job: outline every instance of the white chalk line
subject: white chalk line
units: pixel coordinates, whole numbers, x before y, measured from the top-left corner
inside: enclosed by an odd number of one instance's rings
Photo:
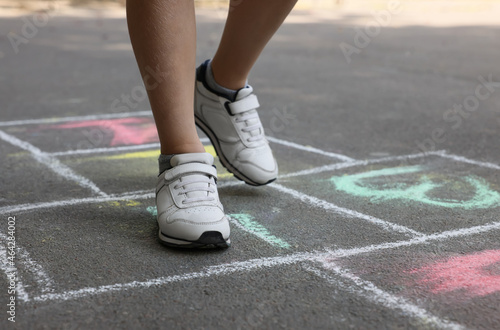
[[[354,159],[344,155],[325,151],[320,149],[308,146],[301,145],[296,143],[271,137],[267,136],[269,137],[266,137],[268,141],[274,143],[279,144],[300,150],[307,151],[313,153],[315,153],[332,158],[338,159],[344,162],[351,162],[356,160]]]
[[[4,127],[24,125],[37,124],[50,124],[66,122],[91,120],[110,119],[124,118],[135,117],[152,116],[151,109],[146,111],[126,112],[121,113],[105,114],[90,115],[82,116],[60,117],[51,118],[33,119],[22,120],[6,121],[0,122],[0,127]]]
[[[285,193],[310,205],[340,214],[365,220],[386,230],[392,232],[397,232],[402,233],[411,237],[423,236],[424,234],[404,226],[400,225],[352,210],[338,206],[332,203],[320,199],[283,186],[276,183],[269,184],[269,186],[283,193]]]
[[[16,283],[15,288],[17,300],[18,299],[25,302],[29,302],[29,296],[25,289],[25,287],[22,280],[18,270],[14,265],[14,267],[9,264],[7,249],[2,243],[0,246],[0,268],[5,274],[6,279],[9,279],[11,274],[16,279]]]
[[[83,154],[104,153],[110,153],[124,151],[128,151],[159,148],[161,144],[157,143],[152,143],[148,144],[115,147],[101,148],[80,149],[57,152],[49,153],[47,155],[53,156],[57,156],[79,155]],[[280,144],[283,145],[300,150],[306,151],[323,155],[331,158],[335,158],[340,160],[344,162],[350,162],[355,160],[351,158],[343,155],[342,155],[324,151],[313,147],[308,147],[300,145],[295,143],[282,140],[276,138],[272,138],[268,137],[268,140],[272,143]],[[207,138],[200,138],[201,143],[210,143],[210,140]]]
[[[405,241],[386,243],[359,248],[347,249],[340,249],[332,251],[326,251],[300,252],[283,256],[259,258],[207,267],[202,271],[157,278],[144,281],[134,281],[126,283],[120,283],[95,287],[90,287],[58,293],[50,293],[30,298],[30,302],[55,301],[63,301],[130,289],[165,285],[171,283],[220,275],[227,275],[235,272],[256,270],[260,269],[293,264],[306,261],[318,261],[328,260],[369,253],[381,250],[424,244],[437,240],[441,241],[449,239],[485,233],[494,230],[500,230],[500,222],[495,223],[473,227],[466,229],[462,229],[443,232],[438,234],[428,235]]]
[[[97,203],[110,200],[107,198],[101,198],[89,197],[91,198],[73,199],[65,200],[33,204],[33,203],[1,207],[0,210],[0,214],[12,212],[22,212],[42,208],[63,206],[87,203]],[[308,172],[300,171],[280,176],[279,179],[304,175],[309,175],[311,170],[317,173],[322,172],[325,166],[321,166],[312,169]],[[132,199],[128,196],[135,195],[141,195],[146,194],[146,191],[136,192],[128,192],[118,195],[110,195],[111,200]],[[219,181],[218,186],[219,189],[240,185],[244,185],[245,183],[241,181]],[[389,157],[384,158],[380,161],[398,160],[401,159],[422,157],[424,153],[412,155]],[[369,162],[368,164],[379,161],[375,159],[370,161],[358,161],[351,163],[337,163],[327,166],[356,166],[360,162],[364,163]],[[147,195],[154,199],[154,194],[150,195]],[[140,199],[149,198],[147,197],[140,197]]]
[[[105,197],[91,197],[78,199],[74,199],[37,203],[35,204],[31,203],[11,206],[7,206],[0,208],[0,214],[18,214],[24,212],[41,209],[48,208],[62,207],[90,203],[100,203],[104,202],[115,201],[143,199],[148,199],[155,198],[155,193],[142,190],[140,191],[114,195],[108,195]]]
[[[15,261],[16,266],[19,265],[22,267],[23,271],[31,273],[35,281],[40,288],[41,286],[41,292],[44,293],[51,291],[53,291],[53,281],[48,275],[45,271],[42,266],[35,262],[30,256],[28,252],[25,248],[21,247],[17,241],[15,241],[16,248]],[[17,276],[21,284],[18,286],[22,287],[20,291],[21,292],[20,299],[23,300],[27,299],[27,294],[25,291],[25,286],[23,285],[22,276],[15,266],[15,268],[10,267],[11,269],[15,269],[18,275]],[[8,238],[5,234],[0,232],[0,240],[6,244],[9,242]],[[1,260],[7,261],[7,256]],[[6,253],[6,251],[2,251],[1,253]],[[5,272],[6,272],[10,269],[6,269]]]
[[[338,213],[362,219],[381,227],[386,230],[399,232],[413,237],[422,235],[423,234],[409,228],[352,210],[338,206],[332,203],[307,195],[286,187],[274,183],[269,186],[286,193],[308,204]],[[133,192],[120,195],[114,195],[101,198],[90,197],[88,198],[66,200],[33,204],[25,204],[12,206],[8,206],[0,208],[0,213],[4,214],[9,213],[24,212],[36,209],[59,207],[87,203],[95,203],[118,200],[129,199],[141,199],[154,198],[154,193],[144,194],[137,194],[137,192]],[[229,186],[243,184],[241,181],[236,182],[229,182],[226,184],[219,183],[219,188],[223,188]]]
[[[230,222],[238,228],[243,231],[251,234],[260,239],[264,241],[272,246],[277,246],[277,245],[276,243],[278,238],[281,242],[284,242],[278,246],[282,247],[284,246],[282,244],[285,244],[288,246],[284,248],[288,248],[289,244],[277,237],[276,238],[273,234],[274,239],[269,237],[261,232],[257,231],[259,230],[254,230],[243,225],[237,220],[230,216],[226,215],[226,216]]]
[[[296,172],[280,176],[282,178],[293,177],[303,175],[308,175],[316,173],[355,166],[360,166],[383,162],[387,162],[399,160],[412,159],[433,155],[438,156],[452,156],[456,161],[472,162],[476,165],[491,168],[495,168],[489,165],[496,165],[491,163],[476,162],[462,157],[451,155],[446,155],[444,150],[413,154],[402,156],[383,157],[383,158],[360,161],[356,161],[349,163],[338,163],[330,165],[318,167],[309,170]],[[131,192],[120,195],[115,195],[108,198],[89,198],[66,200],[52,202],[33,204],[25,204],[0,208],[0,213],[7,213],[22,212],[42,208],[64,206],[88,203],[96,203],[108,201],[114,201],[126,199],[143,199],[154,198],[154,194],[149,194],[134,192]],[[333,208],[338,210],[347,211],[342,213],[347,214],[354,212],[360,215],[351,215],[357,217],[369,217],[365,220],[378,222],[381,226],[385,227],[390,224],[390,226],[399,226],[392,223],[354,211],[336,206],[332,204]],[[302,193],[293,190],[293,194],[300,199],[311,199],[319,204],[322,204],[328,208],[330,203],[315,198],[310,196],[300,196]],[[245,184],[240,181],[219,182],[218,188],[222,188]],[[408,230],[411,232],[412,230],[401,225],[398,231],[404,232]],[[421,233],[414,231],[413,235],[421,235]],[[286,189],[290,189],[281,186]]]
[[[33,119],[6,121],[0,122],[0,127],[4,127],[24,125],[35,124],[50,124],[75,121],[97,120],[104,119],[111,119],[135,117],[152,117],[152,110],[146,110],[144,111],[129,112],[108,114],[102,114],[82,116],[62,117],[51,118]],[[302,145],[296,143],[283,140],[272,137],[267,137],[268,141],[301,150],[319,154],[329,157],[338,159],[345,162],[354,161],[354,159],[347,156],[335,153],[329,152],[319,149]],[[57,156],[86,153],[81,150],[76,150],[72,151],[57,153]],[[100,148],[96,148],[97,152],[105,152]],[[209,141],[208,138],[205,139]]]
[[[47,153],[48,155],[56,157],[64,156],[77,155],[81,155],[101,153],[110,153],[126,151],[144,150],[153,149],[160,149],[160,143],[151,143],[149,144],[136,145],[128,146],[124,146],[104,148],[79,149],[59,152]]]
[[[369,253],[382,250],[413,246],[414,245],[425,244],[434,241],[439,241],[448,240],[454,238],[482,234],[496,230],[500,230],[500,222],[494,222],[488,224],[442,232],[441,233],[429,234],[408,240],[398,241],[366,246],[365,247],[346,249],[339,249],[332,251],[328,249],[330,258],[344,258],[357,255]]]
[[[371,282],[364,280],[345,269],[331,262],[322,261],[323,268],[352,283],[351,285],[338,280],[328,273],[315,267],[307,266],[302,267],[307,271],[326,281],[326,282],[335,287],[339,287],[344,290],[350,293],[361,297],[378,305],[381,305],[392,310],[398,310],[402,312],[403,316],[413,317],[426,325],[430,323],[442,329],[450,329],[454,330],[465,329],[465,327],[451,321],[442,319],[429,312],[425,309],[414,304],[404,297],[396,296],[379,288]]]
[[[123,152],[139,150],[149,150],[160,149],[160,143],[150,143],[148,144],[134,145],[114,147],[99,148],[81,149],[71,150],[58,152],[46,153],[51,156],[58,157],[62,156],[79,155],[91,154],[100,153],[106,153]],[[201,143],[208,143],[211,141],[207,138],[200,138]]]
[[[21,140],[0,130],[0,139],[1,139],[13,145],[31,153],[31,156],[40,163],[46,166],[56,174],[76,183],[82,187],[89,189],[96,194],[100,196],[107,196],[107,194],[102,191],[92,182],[88,179],[76,173],[69,167],[63,164],[56,158],[49,156],[38,148],[27,142]]]
[[[456,160],[465,162],[481,166],[486,167],[497,169],[499,169],[500,167],[494,164],[481,162],[473,161],[467,159],[463,157],[452,155],[447,155],[448,158],[451,158]],[[384,160],[372,160],[368,162],[379,161],[377,162],[389,161],[387,158]],[[352,159],[343,159],[347,162],[356,162]],[[310,148],[306,147],[305,146],[305,150],[309,151]],[[395,160],[394,156],[389,158],[393,158],[390,160]],[[405,158],[409,158],[407,157],[402,157]],[[358,165],[362,165],[364,164],[360,164]],[[335,156],[332,157],[336,158]],[[305,174],[300,174],[302,175],[306,174],[304,173]],[[429,154],[428,152],[427,155]],[[399,158],[401,157],[396,157]]]
[[[236,262],[214,266],[210,266],[199,272],[195,272],[158,278],[145,281],[134,281],[127,283],[122,283],[110,285],[106,285],[93,288],[89,287],[77,290],[73,290],[62,293],[51,293],[33,297],[30,301],[37,302],[52,300],[64,301],[74,299],[116,291],[120,291],[128,289],[146,288],[165,285],[165,284],[210,277],[218,275],[228,275],[237,272],[247,272],[252,270],[297,263],[304,260],[313,259],[313,255],[309,253],[298,253],[287,256],[254,259],[246,261]]]
[[[446,153],[443,149],[439,151],[413,154],[398,156],[392,156],[380,158],[364,160],[359,160],[350,162],[340,163],[336,163],[308,169],[286,174],[280,176],[278,177],[283,179],[293,177],[307,175],[311,175],[318,174],[323,172],[334,171],[347,168],[359,166],[365,166],[373,164],[385,162],[389,162],[401,160],[401,161],[431,156],[440,156]]]
[[[482,167],[498,170],[500,170],[500,166],[494,163],[478,161],[469,159],[462,156],[455,155],[451,154],[444,153],[439,155],[442,157],[452,159],[459,162],[462,162],[475,165]]]

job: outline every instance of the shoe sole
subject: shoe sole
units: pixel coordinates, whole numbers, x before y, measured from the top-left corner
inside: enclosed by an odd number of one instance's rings
[[[247,177],[242,173],[235,168],[227,159],[224,155],[221,149],[219,141],[214,133],[209,127],[204,124],[202,120],[195,115],[195,122],[198,127],[205,133],[213,145],[216,152],[222,165],[239,180],[244,182],[247,184],[254,186],[262,186],[271,183],[276,180],[276,177],[264,183],[258,183],[252,180]]]
[[[230,247],[231,243],[229,238],[226,240],[223,238],[221,233],[216,231],[211,231],[205,232],[201,235],[199,239],[195,241],[190,241],[172,237],[164,234],[160,229],[159,236],[160,242],[165,245],[170,247],[192,249],[219,249],[226,248]]]

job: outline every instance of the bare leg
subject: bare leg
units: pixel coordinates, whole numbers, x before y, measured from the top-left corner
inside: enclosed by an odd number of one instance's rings
[[[193,98],[196,57],[196,31],[194,5],[194,1],[190,0],[127,0],[127,18],[130,36],[136,59],[147,89],[149,99],[153,112],[159,135],[162,154],[174,154],[198,152],[204,152],[204,148],[200,141],[196,131],[193,113]],[[160,77],[154,81],[151,76]]]
[[[231,0],[229,14],[224,30],[220,45],[212,61],[212,68],[215,80],[220,85],[227,88],[235,90],[244,87],[246,80],[251,69],[265,46],[283,22],[295,4],[297,0]]]

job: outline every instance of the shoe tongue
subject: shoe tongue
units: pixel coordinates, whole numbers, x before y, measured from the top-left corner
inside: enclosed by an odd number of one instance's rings
[[[235,101],[241,100],[242,99],[253,93],[253,88],[250,86],[248,85],[238,90],[235,99]]]
[[[209,165],[213,165],[214,159],[212,155],[208,153],[188,153],[184,154],[178,154],[172,157],[170,161],[171,166],[174,167],[178,165],[189,163],[201,163]]]

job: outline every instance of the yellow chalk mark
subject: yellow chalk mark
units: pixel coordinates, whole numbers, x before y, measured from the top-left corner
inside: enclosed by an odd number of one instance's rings
[[[233,177],[233,174],[228,172],[224,169],[223,170],[224,172],[222,173],[218,173],[217,178],[218,176],[218,179]]]
[[[134,200],[127,200],[126,202],[126,206],[136,206],[140,205],[140,203]]]
[[[119,207],[123,205],[126,206],[131,207],[140,205],[140,202],[138,202],[134,200],[127,200],[123,201],[112,201],[108,202],[108,206],[109,205],[113,207]]]
[[[144,151],[128,153],[117,155],[111,156],[107,156],[106,159],[113,160],[133,159],[146,158],[156,158],[159,156],[160,152],[159,150],[152,150],[148,151]]]
[[[206,145],[208,146],[204,146],[206,152],[210,154],[214,157],[217,157],[216,152],[213,146],[211,145]]]
[[[160,150],[150,150],[144,151],[133,152],[115,155],[109,156],[102,156],[87,158],[84,160],[91,161],[100,159],[113,160],[124,160],[139,159],[154,158],[158,158],[159,154],[160,154]],[[233,176],[233,174],[226,171],[222,166],[218,166],[218,178],[221,179],[228,178]],[[210,154],[214,157],[217,157],[216,151],[212,145],[204,146],[206,152]],[[118,202],[110,202],[110,205],[115,206],[119,206]]]
[[[113,160],[133,159],[148,158],[156,158],[159,156],[160,152],[159,150],[150,150],[148,151],[144,151],[134,152],[117,155],[111,156],[107,156],[106,159]],[[208,146],[204,146],[206,152],[211,154],[212,156],[216,157],[216,153],[214,147],[211,145],[206,145]]]
[[[18,157],[27,156],[31,156],[31,153],[22,151],[23,152],[19,152],[8,154],[7,157]]]

